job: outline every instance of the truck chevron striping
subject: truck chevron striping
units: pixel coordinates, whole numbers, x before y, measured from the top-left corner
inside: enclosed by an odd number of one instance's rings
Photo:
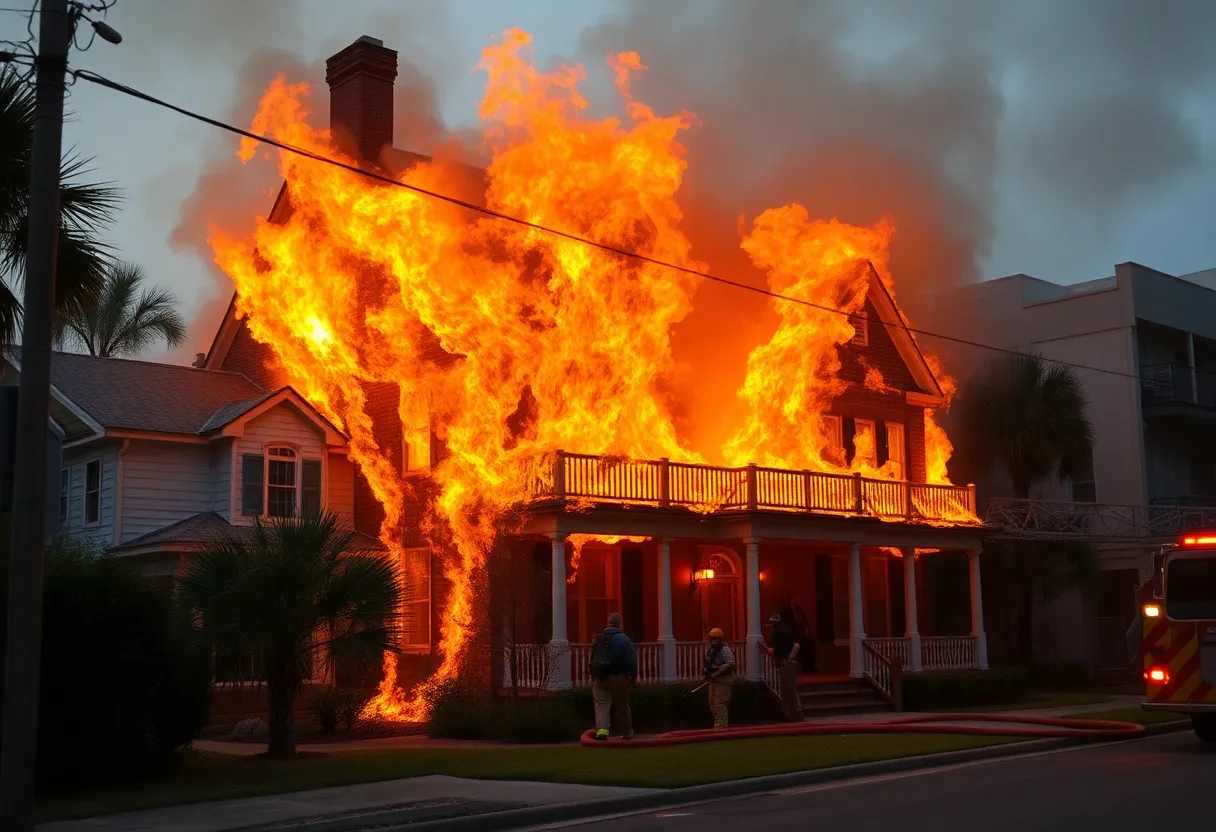
[[[1193,533],[1185,536],[1177,544],[1164,547],[1154,559],[1152,579],[1141,587],[1139,592],[1142,626],[1142,665],[1147,688],[1144,708],[1189,714],[1197,736],[1206,741],[1216,741],[1216,533]]]

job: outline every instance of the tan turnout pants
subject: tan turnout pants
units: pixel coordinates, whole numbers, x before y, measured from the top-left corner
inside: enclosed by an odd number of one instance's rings
[[[729,706],[733,680],[733,675],[728,674],[715,678],[709,682],[709,705],[714,721],[714,728],[728,728]]]
[[[797,676],[798,662],[789,658],[780,664],[780,678],[781,696],[784,714],[787,720],[793,722],[799,722],[803,720],[801,703],[797,687]]]
[[[602,680],[597,679],[593,680],[592,688],[597,732],[615,727],[621,736],[630,738],[633,734],[630,706],[630,685],[628,676],[621,674],[613,674]]]

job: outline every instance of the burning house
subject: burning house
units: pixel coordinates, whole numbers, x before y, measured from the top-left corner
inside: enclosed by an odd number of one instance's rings
[[[813,220],[796,204],[761,213],[740,243],[775,294],[776,326],[751,351],[738,397],[743,412],[727,441],[708,449],[684,436],[673,413],[671,331],[690,311],[705,265],[694,260],[676,196],[688,163],[678,137],[694,123],[692,113],[661,116],[633,97],[629,81],[645,68],[636,53],[609,56],[626,118],[590,119],[578,90],[581,69],[537,70],[524,32],[512,31],[482,53],[487,82],[481,110],[491,161],[483,170],[392,148],[396,52],[365,36],[328,59],[331,129],[309,126],[307,87],[278,80],[265,93],[252,131],[374,172],[373,178],[293,152],[276,155],[285,184],[252,238],[215,231],[210,244],[237,291],[207,353],[195,368],[172,368],[142,408],[127,408],[114,397],[140,388],[138,362],[102,361],[127,381],[99,383],[94,359],[56,358],[58,413],[79,430],[65,463],[64,524],[127,554],[172,567],[226,528],[246,528],[256,516],[288,516],[320,506],[336,509],[401,563],[408,588],[408,632],[371,707],[385,717],[424,716],[431,683],[474,672],[500,686],[562,687],[587,683],[588,643],[610,612],[620,611],[639,649],[644,682],[696,677],[705,631],[719,626],[737,646],[745,674],[776,687],[776,674],[759,649],[762,621],[798,593],[818,650],[818,671],[888,693],[892,667],[986,667],[974,488],[950,483],[945,467],[952,449],[934,414],[949,403],[952,383],[921,350],[895,300],[886,254],[893,229]],[[206,468],[195,481],[150,462],[170,460]],[[261,150],[248,140],[240,150],[247,161]]]

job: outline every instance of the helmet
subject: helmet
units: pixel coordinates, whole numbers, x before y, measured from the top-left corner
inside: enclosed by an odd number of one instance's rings
[[[710,630],[708,634],[710,639],[724,639],[724,633],[722,629],[715,627]]]

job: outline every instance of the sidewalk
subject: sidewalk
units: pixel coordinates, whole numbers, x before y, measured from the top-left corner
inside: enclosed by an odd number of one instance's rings
[[[667,790],[517,781],[493,781],[433,775],[336,787],[308,791],[162,808],[79,820],[54,822],[37,826],[38,832],[214,832],[296,821],[347,818],[364,812],[398,810],[401,821],[472,815],[516,808],[549,806],[640,795],[657,795]],[[415,735],[349,742],[300,746],[300,750],[331,752],[366,749],[403,748],[502,748],[501,744],[437,740]],[[1108,702],[1059,708],[1011,711],[1006,713],[1030,716],[1068,716],[1138,706],[1140,697],[1115,696]],[[265,750],[261,744],[199,741],[197,748],[249,756]],[[823,719],[823,723],[877,722],[904,719],[914,714],[873,713]],[[957,726],[975,724],[975,714],[959,713]]]

